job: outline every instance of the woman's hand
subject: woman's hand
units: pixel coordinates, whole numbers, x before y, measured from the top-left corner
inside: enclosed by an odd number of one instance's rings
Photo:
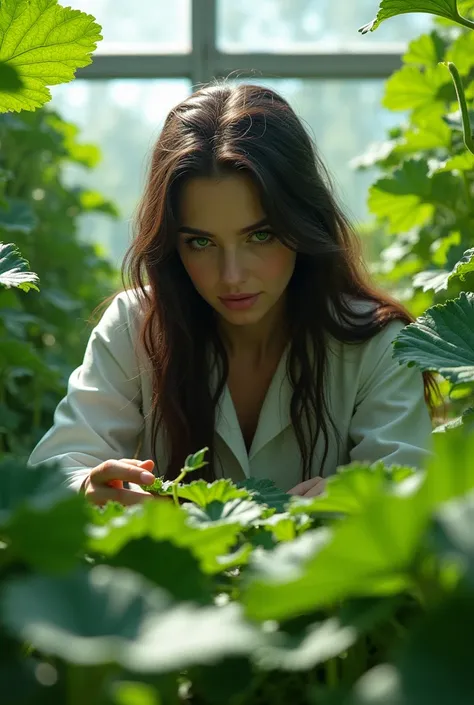
[[[290,494],[305,497],[312,497],[320,495],[324,492],[326,484],[326,479],[319,477],[315,477],[317,478],[312,478],[297,485],[287,493]]]
[[[140,487],[139,485],[152,485],[155,478],[152,471],[154,464],[152,460],[141,461],[136,459],[127,459],[115,460],[109,459],[92,469],[83,484],[82,490],[89,501],[99,506],[104,505],[108,500],[115,501],[128,506],[143,502],[145,499],[155,496]],[[124,489],[123,482],[133,483],[133,489]]]

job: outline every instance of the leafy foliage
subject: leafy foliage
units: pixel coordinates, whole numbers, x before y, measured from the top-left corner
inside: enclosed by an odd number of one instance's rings
[[[117,213],[114,206],[100,199],[91,208],[83,203],[87,194],[83,189],[66,187],[62,174],[63,165],[70,161],[92,169],[96,158],[96,149],[87,149],[76,141],[77,128],[63,121],[55,112],[39,110],[34,113],[0,116],[0,269],[0,330],[0,453],[22,455],[37,442],[52,424],[54,409],[65,392],[70,371],[80,364],[90,329],[85,325],[92,311],[117,285],[117,274],[102,255],[99,247],[80,241],[77,234],[78,218],[89,211],[101,210],[110,215]],[[35,294],[41,281],[41,296]],[[2,244],[11,238],[16,244]],[[30,262],[36,274],[29,273]]]
[[[279,702],[274,689],[304,705],[313,705],[313,680],[325,702],[343,695],[348,704],[378,697],[378,677],[383,674],[388,692],[406,683],[408,702],[437,702],[427,674],[440,671],[436,684],[443,694],[451,683],[460,699],[470,686],[470,666],[464,658],[449,658],[447,636],[457,630],[468,637],[471,621],[474,557],[470,528],[473,510],[474,473],[471,462],[474,438],[462,430],[437,436],[435,456],[427,470],[355,464],[342,469],[331,479],[326,494],[309,501],[293,497],[279,510],[264,503],[261,495],[231,496],[243,491],[228,481],[200,485],[197,501],[178,505],[166,498],[152,498],[132,508],[110,503],[103,508],[88,506],[86,498],[67,488],[56,465],[33,470],[7,462],[0,469],[0,566],[0,640],[9,638],[17,669],[24,665],[28,650],[38,664],[46,659],[57,678],[50,692],[68,705],[76,688],[85,702],[106,703],[110,693],[131,692],[146,692],[158,702],[199,704],[220,702],[257,704]],[[272,535],[280,524],[286,528],[280,541],[252,545],[255,530]],[[270,497],[279,491],[267,480],[261,487]],[[33,699],[45,687],[33,678]],[[215,500],[224,486],[228,500]],[[424,689],[433,696],[431,701],[420,699]],[[284,535],[290,524],[296,529],[290,538]]]
[[[22,257],[17,249],[11,244],[5,245],[0,242],[0,285],[7,288],[12,287],[17,287],[26,292],[32,289],[39,291],[37,284],[38,280],[38,276],[28,270],[28,262]]]
[[[451,394],[445,399],[450,419],[443,430],[456,427],[470,418],[468,411],[474,404],[474,378],[470,372],[474,356],[474,339],[471,334],[472,314],[474,228],[474,141],[472,101],[474,97],[474,3],[470,0],[419,0],[413,3],[402,0],[383,0],[376,20],[363,28],[362,32],[375,30],[382,21],[406,12],[430,12],[438,16],[435,30],[411,42],[404,56],[404,66],[388,80],[384,100],[385,106],[393,110],[409,110],[409,120],[405,125],[391,131],[389,142],[372,150],[373,159],[361,158],[356,164],[360,169],[375,164],[385,173],[371,186],[368,203],[371,210],[390,233],[397,236],[397,242],[383,253],[377,276],[400,297],[405,296],[418,320],[401,333],[395,344],[394,353],[401,363],[415,364],[424,370],[439,372],[449,382],[442,387]]]
[[[58,5],[56,0],[3,0],[0,7],[0,113],[24,110],[34,110],[42,106],[51,99],[51,94],[47,86],[71,81],[77,68],[86,66],[91,63],[90,53],[95,50],[98,41],[102,39],[99,26],[95,22],[93,17],[80,11]]]

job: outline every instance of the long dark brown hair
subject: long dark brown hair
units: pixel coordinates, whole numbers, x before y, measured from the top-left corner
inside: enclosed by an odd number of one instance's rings
[[[170,459],[166,475],[175,479],[187,455],[207,446],[209,464],[201,472],[201,477],[213,480],[215,409],[228,377],[228,362],[211,307],[198,295],[177,254],[179,196],[185,180],[239,171],[249,175],[257,186],[267,218],[278,238],[297,253],[295,270],[288,288],[290,335],[288,374],[292,387],[291,418],[302,457],[302,479],[309,477],[312,455],[321,433],[328,456],[329,428],[336,428],[329,414],[324,382],[327,364],[327,335],[351,344],[369,339],[395,318],[407,323],[414,320],[403,306],[372,285],[362,257],[359,239],[334,197],[331,180],[300,120],[285,100],[270,88],[219,81],[202,88],[171,110],[153,150],[145,190],[138,207],[134,225],[134,239],[125,256],[122,268],[124,287],[140,290],[143,295],[143,322],[139,339],[153,366],[152,433],[154,449],[160,424],[165,431]],[[210,348],[219,364],[219,382],[216,389],[210,389]],[[349,302],[355,297],[373,303],[370,314],[356,314]],[[431,375],[424,375],[426,401],[431,408],[436,385]]]

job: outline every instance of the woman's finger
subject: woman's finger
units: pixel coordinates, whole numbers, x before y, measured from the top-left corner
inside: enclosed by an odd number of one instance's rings
[[[87,499],[94,504],[101,506],[110,501],[118,502],[125,506],[129,506],[137,504],[155,496],[153,494],[143,491],[139,492],[131,490],[121,489],[117,489],[105,486],[91,486],[86,493]]]
[[[112,481],[130,482],[141,485],[153,484],[155,478],[152,472],[142,467],[137,463],[131,463],[128,461],[109,460],[92,469],[89,476],[89,483],[96,486],[107,485]]]
[[[304,497],[313,497],[321,495],[325,491],[326,483],[325,479],[321,478],[317,478],[321,481],[316,483],[303,494]]]
[[[310,478],[310,479],[300,483],[290,490],[288,494],[304,496],[303,495],[315,485],[323,481],[324,478],[318,477],[316,478]]]

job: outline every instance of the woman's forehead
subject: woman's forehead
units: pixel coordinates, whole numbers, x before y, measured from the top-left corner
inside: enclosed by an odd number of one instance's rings
[[[238,232],[263,219],[265,214],[257,188],[249,176],[244,174],[234,174],[222,177],[198,177],[190,179],[183,187],[180,196],[180,225],[206,230],[211,232],[218,231],[223,228]]]

